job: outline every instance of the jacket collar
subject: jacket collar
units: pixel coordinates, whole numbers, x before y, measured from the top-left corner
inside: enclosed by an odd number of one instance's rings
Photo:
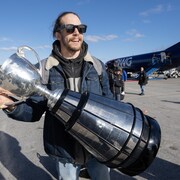
[[[47,59],[45,68],[47,69],[45,70],[49,70],[54,66],[58,66],[59,65],[59,61],[55,58],[52,56],[52,53]],[[88,51],[86,55],[84,58],[85,61],[90,62],[94,64],[95,64],[94,61],[94,60]]]

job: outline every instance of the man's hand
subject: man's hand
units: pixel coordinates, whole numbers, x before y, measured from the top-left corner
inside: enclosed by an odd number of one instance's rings
[[[10,110],[12,110],[12,105],[11,107],[7,105],[13,103],[14,101],[8,96],[11,95],[12,95],[12,93],[0,87],[0,109],[6,109],[6,108]]]

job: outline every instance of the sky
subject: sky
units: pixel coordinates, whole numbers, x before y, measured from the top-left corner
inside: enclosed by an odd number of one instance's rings
[[[180,0],[128,0],[124,1],[118,0],[113,0],[109,1],[103,0],[25,0],[3,0],[0,4],[0,64],[3,64],[4,61],[17,51],[17,47],[25,45],[34,49],[41,59],[48,57],[51,52],[52,43],[55,40],[52,35],[52,31],[54,23],[59,14],[65,11],[73,11],[79,14],[82,23],[87,25],[87,31],[84,35],[84,39],[88,44],[89,52],[93,55],[100,59],[105,63],[109,60],[122,57],[147,53],[165,49],[180,41]],[[35,64],[36,58],[32,57],[28,60]]]

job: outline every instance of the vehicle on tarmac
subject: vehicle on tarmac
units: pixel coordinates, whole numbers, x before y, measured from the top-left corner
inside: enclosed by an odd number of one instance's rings
[[[177,68],[173,68],[169,70],[167,70],[163,72],[166,77],[169,78],[176,78],[180,77],[180,72]]]

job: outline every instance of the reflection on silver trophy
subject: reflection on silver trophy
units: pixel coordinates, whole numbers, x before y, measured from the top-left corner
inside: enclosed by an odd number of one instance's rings
[[[143,114],[141,110],[135,107],[131,104],[125,103],[87,92],[82,94],[65,89],[58,89],[54,91],[48,90],[46,86],[42,84],[41,71],[41,65],[39,70],[26,59],[24,55],[24,48],[34,52],[40,64],[41,64],[37,53],[28,46],[19,47],[17,52],[11,56],[4,62],[1,68],[1,84],[0,86],[19,97],[28,97],[34,94],[46,97],[48,100],[48,107],[51,111],[61,122],[69,133],[76,139],[99,161],[107,165],[108,167],[115,168],[126,174],[131,176],[136,175],[144,171],[149,166],[156,156],[160,145],[161,135],[160,127],[155,119]]]

